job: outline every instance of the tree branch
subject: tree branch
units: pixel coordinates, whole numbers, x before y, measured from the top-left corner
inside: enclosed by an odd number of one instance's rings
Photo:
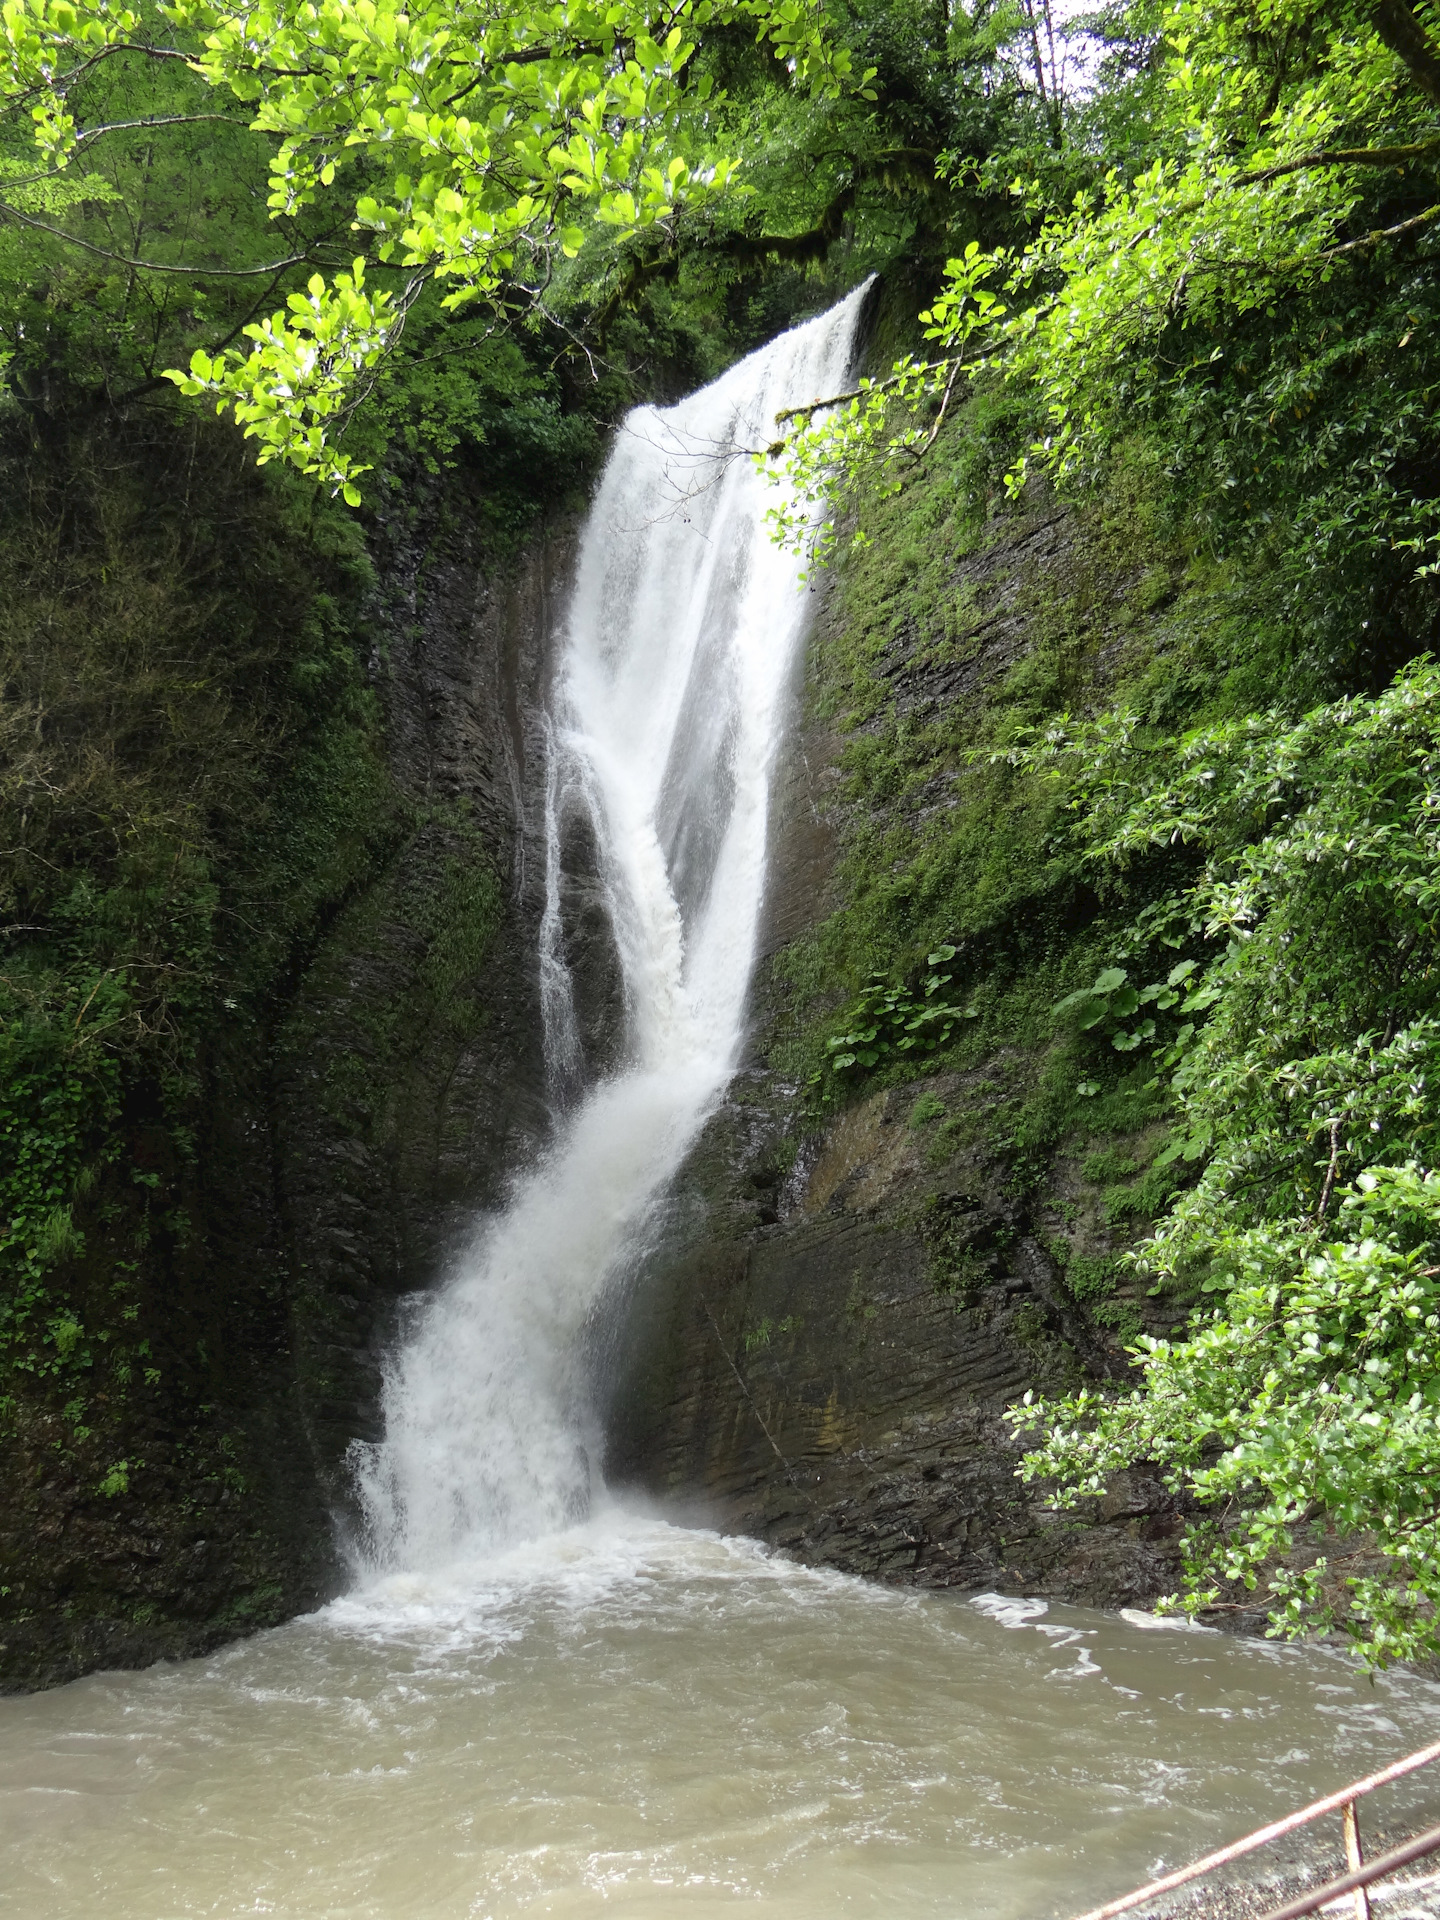
[[[920,462],[935,444],[944,422],[953,391],[962,363],[962,358],[957,356],[950,369],[937,415],[924,442],[918,449],[909,448],[905,449],[916,463]]]
[[[618,284],[596,314],[594,324],[602,352],[605,348],[608,328],[620,308],[641,292],[651,282],[658,279],[672,280],[679,272],[680,258],[678,251],[633,260]]]
[[[211,359],[218,358],[242,333],[244,328],[270,302],[278,288],[285,269],[281,268],[273,276],[268,286],[258,293],[227,334],[208,349]],[[154,374],[118,395],[109,397],[108,405],[117,409],[127,405],[149,393],[171,387],[165,374]]]
[[[818,412],[873,394],[883,393],[897,385],[906,376],[898,373],[881,380],[873,381],[867,386],[778,411],[774,417],[776,425],[782,425],[789,420],[807,418]],[[960,356],[926,365],[906,368],[905,374],[929,372],[937,375],[944,370],[953,374],[960,364]]]
[[[874,383],[870,388],[856,389],[778,411],[774,417],[777,427],[795,419],[807,419],[817,412],[858,399],[871,392],[883,392],[896,384],[896,378],[892,377]]]
[[[804,264],[823,258],[842,230],[844,218],[852,206],[860,183],[853,177],[832,199],[813,226],[798,235],[744,235],[712,236],[694,243],[697,250],[747,259],[776,258]],[[595,322],[602,347],[607,329],[617,310],[656,278],[672,279],[679,269],[680,255],[673,252],[635,261],[600,310]]]
[[[441,102],[442,108],[449,109],[467,97],[477,88],[492,80],[510,66],[524,66],[542,63],[561,57],[554,46],[545,45],[511,51],[502,59],[479,66],[478,71],[467,61],[457,61],[453,63],[474,72],[474,76],[467,84]],[[599,43],[578,42],[564,49],[564,58],[571,59],[585,56],[604,58],[608,50]]]
[[[1282,264],[1278,271],[1285,271],[1295,266],[1310,264],[1317,260],[1326,261],[1391,240],[1397,239],[1431,224],[1440,216],[1440,202],[1410,219],[1388,228],[1373,230],[1362,236],[1314,256],[1300,256]]]
[[[113,123],[85,130],[78,134],[75,141],[76,150],[85,143],[115,133],[145,130],[176,125],[187,125],[208,122],[217,122],[247,129],[251,127],[251,121],[222,113],[198,113],[148,117],[128,122]]]
[[[192,57],[177,50],[118,41],[107,45],[62,76],[58,76],[46,87],[31,87],[13,97],[11,104],[17,104],[38,94],[47,91],[63,95],[67,89],[97,65],[117,53],[137,53],[151,59],[177,60],[193,68],[195,63]]]
[[[813,226],[800,234],[789,236],[736,234],[703,242],[706,249],[744,258],[774,258],[804,263],[823,258],[840,234],[845,216],[852,208],[858,188],[858,178],[852,177],[848,184],[837,192]]]
[[[149,130],[171,126],[218,122],[245,129],[250,127],[250,122],[227,114],[215,113],[199,113],[150,117],[128,122],[113,123],[79,132],[73,147],[77,151],[85,144],[114,133]],[[20,177],[0,176],[0,194],[64,178],[64,168],[50,167],[44,171]]]
[[[313,257],[307,253],[299,253],[282,260],[251,268],[241,269],[173,265],[131,258],[93,244],[48,223],[35,219],[0,201],[0,215],[94,256],[134,271],[197,278],[253,278],[276,274],[294,266],[309,263]]]
[[[1372,0],[1372,19],[1379,37],[1404,64],[1419,87],[1433,101],[1440,104],[1440,62],[1423,28],[1406,0]]]
[[[1230,185],[1260,184],[1297,172],[1320,166],[1349,165],[1382,167],[1401,166],[1413,159],[1426,158],[1440,153],[1440,138],[1403,146],[1353,149],[1320,150],[1273,166],[1237,175]]]
[[[1408,146],[1380,148],[1320,150],[1266,168],[1240,173],[1221,183],[1207,194],[1165,209],[1148,228],[1132,236],[1127,245],[1132,248],[1154,235],[1168,221],[1185,218],[1204,210],[1214,192],[1261,184],[1299,172],[1330,165],[1400,166],[1413,159],[1425,158],[1440,154],[1440,138]]]
[[[1314,1216],[1314,1221],[1317,1226],[1324,1218],[1333,1190],[1340,1152],[1340,1135],[1343,1122],[1338,1118],[1328,1121],[1330,1148],[1329,1161],[1317,1207]]]

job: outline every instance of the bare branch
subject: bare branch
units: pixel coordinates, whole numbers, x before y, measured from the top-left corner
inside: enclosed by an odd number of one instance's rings
[[[42,232],[64,244],[128,269],[149,273],[198,278],[256,278],[275,274],[313,260],[309,253],[299,253],[282,260],[246,269],[173,265],[131,258],[93,244],[48,223],[26,215],[0,200],[0,215],[30,229]]]
[[[907,449],[916,462],[922,460],[936,441],[945,418],[962,362],[958,356],[951,366],[937,415],[925,440],[919,449]]]
[[[77,81],[103,61],[118,53],[137,53],[149,58],[161,60],[176,60],[193,68],[195,63],[192,57],[177,50],[127,42],[114,42],[101,49],[67,73],[56,78],[45,87],[32,87],[14,96],[10,104],[17,104],[42,92],[62,94]]]
[[[175,125],[188,125],[209,122],[217,122],[247,129],[252,125],[250,120],[222,113],[196,113],[149,117],[127,122],[113,123],[85,130],[78,135],[74,144],[77,149],[84,144],[110,134],[153,129]]]
[[[1336,1118],[1329,1121],[1328,1126],[1330,1145],[1329,1161],[1314,1218],[1316,1225],[1324,1218],[1333,1190],[1340,1151],[1340,1135],[1343,1121]]]
[[[883,393],[899,384],[907,375],[926,372],[936,374],[949,370],[953,381],[954,371],[960,364],[960,357],[950,360],[943,360],[924,366],[911,366],[902,373],[895,373],[882,380],[873,381],[867,386],[778,411],[774,416],[777,427],[793,419],[809,418],[818,412],[873,394]]]

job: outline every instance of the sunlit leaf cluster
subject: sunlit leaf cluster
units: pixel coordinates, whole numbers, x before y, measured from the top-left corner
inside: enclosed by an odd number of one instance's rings
[[[702,132],[713,92],[708,75],[692,73],[698,31],[739,26],[760,37],[789,68],[796,88],[828,92],[862,81],[816,0],[677,0],[661,18],[593,0],[519,10],[488,5],[403,8],[396,0],[292,0],[238,7],[183,0],[148,13],[65,0],[10,0],[0,27],[0,96],[31,113],[37,166],[61,172],[110,129],[86,123],[81,107],[96,67],[117,59],[160,69],[179,61],[242,110],[269,154],[269,213],[292,224],[313,212],[362,236],[365,263],[392,273],[386,286],[352,266],[316,276],[279,311],[241,327],[249,347],[223,347],[169,377],[231,409],[263,447],[338,490],[353,489],[355,466],[335,448],[336,429],[423,289],[438,282],[448,308],[476,300],[500,309],[541,299],[558,263],[580,246],[586,221],[623,235],[662,227],[732,188],[737,156],[708,147]],[[675,150],[682,120],[701,130],[688,158]]]

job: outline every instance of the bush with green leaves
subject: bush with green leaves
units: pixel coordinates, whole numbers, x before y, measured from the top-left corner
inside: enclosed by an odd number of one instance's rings
[[[1151,896],[1129,939],[1134,947],[1193,942],[1203,958],[1173,981],[1199,1016],[1177,1035],[1152,1039],[1153,1069],[1172,1094],[1178,1122],[1171,1148],[1205,1164],[1137,1255],[1158,1286],[1214,1297],[1182,1344],[1141,1342],[1142,1388],[1112,1407],[1090,1393],[1017,1416],[1049,1434],[1024,1471],[1059,1474],[1067,1501],[1094,1490],[1110,1470],[1151,1458],[1204,1502],[1225,1501],[1224,1525],[1192,1536],[1188,1605],[1205,1602],[1218,1575],[1257,1581],[1273,1553],[1290,1549],[1301,1521],[1371,1534],[1394,1574],[1356,1573],[1342,1605],[1324,1573],[1269,1572],[1274,1630],[1294,1633],[1340,1621],[1367,1657],[1382,1660],[1431,1649],[1440,1575],[1423,1495],[1397,1492],[1429,1430],[1439,1447],[1440,1352],[1430,1318],[1440,1216],[1440,949],[1440,666],[1422,659],[1376,696],[1354,696],[1295,718],[1275,709],[1168,737],[1125,710],[1082,725],[1058,724],[1016,756],[1065,780],[1073,831],[1088,863]],[[1115,968],[1068,1002],[1095,1033],[1140,1009]],[[1179,859],[1188,877],[1172,892],[1162,882]]]
[[[1195,1034],[1197,1022],[1218,999],[1218,988],[1195,978],[1198,962],[1191,957],[1175,964],[1163,980],[1138,988],[1130,984],[1128,969],[1112,966],[1102,969],[1092,985],[1067,994],[1053,1009],[1054,1017],[1082,1032],[1098,1029],[1106,1034],[1113,1049],[1124,1054],[1157,1040],[1157,1016],[1171,1015],[1179,1024],[1165,1048],[1166,1064],[1174,1065]],[[1125,1025],[1138,1013],[1142,1016],[1131,1026]]]
[[[1059,722],[1016,756],[1036,768],[1048,765],[1066,781],[1072,827],[1087,864],[1154,896],[1129,936],[1136,948],[1180,940],[1201,954],[1184,1001],[1198,1014],[1192,1034],[1159,1046],[1155,1063],[1177,1100],[1185,1137],[1207,1143],[1206,1174],[1162,1228],[1151,1259],[1171,1275],[1208,1261],[1210,1240],[1240,1217],[1258,1221],[1312,1212],[1333,1166],[1347,1179],[1372,1164],[1431,1157],[1440,1141],[1440,1116],[1430,1091],[1440,1027],[1437,910],[1440,906],[1440,666],[1420,660],[1381,693],[1328,703],[1295,720],[1276,708],[1172,736],[1123,709],[1084,725]],[[1181,855],[1191,875],[1174,893],[1162,885],[1166,866]]]
[[[1307,1219],[1234,1230],[1215,1242],[1229,1279],[1225,1304],[1175,1343],[1142,1336],[1135,1351],[1144,1384],[1116,1401],[1087,1390],[1048,1408],[1028,1395],[1008,1416],[1020,1429],[1042,1427],[1043,1441],[1024,1461],[1026,1478],[1057,1477],[1062,1507],[1103,1492],[1109,1474],[1142,1461],[1158,1464],[1169,1486],[1195,1496],[1207,1509],[1184,1536],[1186,1591],[1165,1604],[1194,1612],[1219,1603],[1233,1585],[1266,1588],[1272,1634],[1299,1635],[1338,1627],[1370,1663],[1440,1652],[1440,1173],[1408,1166],[1367,1170],[1342,1195],[1333,1232]],[[1335,1537],[1312,1542],[1313,1523]]]
[[[49,1291],[46,1278],[53,1265],[83,1250],[83,1234],[73,1220],[73,1205],[93,1181],[97,1168],[117,1159],[123,1143],[115,1128],[121,1105],[122,1079],[120,1059],[106,1043],[106,1033],[130,1013],[124,981],[101,973],[88,980],[74,1020],[56,1019],[54,981],[35,978],[29,996],[0,991],[0,1312],[0,1383],[11,1365],[32,1373],[56,1373],[72,1357],[81,1328]]]

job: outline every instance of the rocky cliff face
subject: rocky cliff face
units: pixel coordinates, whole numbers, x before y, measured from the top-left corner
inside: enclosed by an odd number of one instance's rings
[[[827,659],[842,647],[850,613],[843,584],[822,609],[777,808],[767,926],[748,1060],[681,1175],[663,1243],[636,1287],[616,1379],[612,1472],[682,1515],[756,1535],[804,1560],[906,1584],[1016,1588],[1095,1605],[1143,1604],[1176,1585],[1176,1503],[1159,1484],[1128,1476],[1083,1521],[1058,1514],[1014,1477],[1020,1446],[999,1413],[1028,1389],[1057,1390],[1123,1373],[1122,1334],[1174,1318],[1132,1278],[1110,1287],[1097,1319],[1074,1275],[1106,1268],[1130,1236],[1079,1140],[1066,1137],[1021,1178],[1002,1123],[1034,1089],[1044,1050],[1018,1044],[986,1052],[973,1066],[883,1087],[817,1123],[786,1051],[799,1017],[786,956],[826,918],[847,911],[838,853],[846,834],[886,811],[916,832],[936,793],[894,800],[842,774],[843,739],[822,713]],[[971,610],[964,646],[934,649],[922,621],[900,615],[876,671],[884,695],[871,706],[918,721],[980,701],[1043,644],[1042,620],[1085,570],[1086,527],[1054,505],[1003,523],[947,571],[947,602]],[[1090,631],[1091,653],[1116,652],[1133,581],[1119,573]]]
[[[153,1125],[152,1177],[187,1216],[184,1234],[150,1234],[130,1272],[157,1384],[107,1407],[107,1457],[125,1453],[124,1472],[101,1489],[70,1410],[20,1399],[3,1468],[7,1496],[0,1524],[0,1687],[52,1684],[89,1668],[184,1655],[317,1603],[341,1583],[349,1443],[375,1433],[381,1357],[404,1297],[437,1281],[456,1245],[548,1125],[534,957],[543,886],[541,705],[555,611],[574,552],[575,520],[553,516],[502,566],[489,557],[456,489],[371,526],[374,585],[354,635],[378,712],[388,824],[352,845],[340,816],[345,769],[313,781],[305,802],[326,827],[305,877],[322,904],[259,1002],[239,1007],[209,1048],[189,1165]],[[565,917],[592,1049],[602,1055],[615,1021],[606,947],[597,928],[584,847],[572,848]],[[109,1202],[90,1244],[125,1252],[124,1214]]]
[[[324,1495],[344,1503],[343,1457],[352,1438],[374,1436],[380,1354],[401,1296],[434,1282],[480,1211],[501,1201],[506,1177],[546,1131],[548,1116],[534,952],[543,899],[543,700],[556,602],[564,596],[575,527],[567,521],[545,527],[503,571],[487,567],[465,529],[428,539],[378,530],[381,589],[374,671],[384,705],[391,772],[405,792],[434,813],[340,911],[276,1021],[268,1099],[274,1193],[295,1285],[293,1316],[298,1389]],[[457,949],[435,967],[434,908],[448,890],[475,890],[472,915],[445,916]]]

